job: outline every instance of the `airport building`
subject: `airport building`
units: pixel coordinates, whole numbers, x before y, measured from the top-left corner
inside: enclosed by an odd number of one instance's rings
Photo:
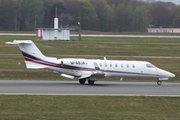
[[[59,22],[58,18],[56,17],[55,17],[54,20],[54,28],[37,28],[36,31],[36,37],[41,38],[43,39],[41,40],[70,40],[70,30],[73,30],[69,28],[59,28],[58,24]],[[57,9],[56,7],[56,11],[57,12]],[[56,14],[56,16],[57,16],[57,13]]]
[[[180,28],[149,28],[147,29],[148,33],[180,33]]]
[[[55,28],[57,29],[53,28],[37,28],[36,31],[36,35],[38,38],[42,38],[42,40],[70,40],[70,30],[72,29],[68,28]]]

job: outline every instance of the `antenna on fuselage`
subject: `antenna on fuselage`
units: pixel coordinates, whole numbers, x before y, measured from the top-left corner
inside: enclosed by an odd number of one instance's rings
[[[104,59],[105,60],[107,60],[105,56]]]

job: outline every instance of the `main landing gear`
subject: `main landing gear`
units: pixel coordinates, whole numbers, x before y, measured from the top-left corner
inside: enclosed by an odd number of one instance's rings
[[[157,83],[159,85],[163,84],[162,83],[162,81],[158,80]]]
[[[84,79],[79,79],[79,83],[81,84],[85,84],[86,80],[86,78],[82,78]],[[89,85],[94,85],[94,82],[96,82],[89,79],[88,82]]]
[[[94,82],[96,82],[89,79],[88,81],[89,85],[94,85]]]
[[[81,84],[85,84],[86,80],[86,78],[82,79],[79,79],[79,83]]]

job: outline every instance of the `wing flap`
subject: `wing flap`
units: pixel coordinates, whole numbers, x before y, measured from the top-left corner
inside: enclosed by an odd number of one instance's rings
[[[90,74],[85,74],[78,78],[80,79],[87,78],[91,78],[89,79],[94,78],[92,79],[100,78],[104,78],[105,76],[104,72],[102,71],[96,62],[94,62],[94,68],[95,70]]]
[[[92,74],[85,74],[80,77],[77,79],[82,79],[90,77]]]

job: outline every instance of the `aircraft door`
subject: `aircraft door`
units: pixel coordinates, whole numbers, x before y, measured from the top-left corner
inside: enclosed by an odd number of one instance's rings
[[[108,72],[109,68],[109,64],[108,61],[105,60],[104,63],[104,72]]]

